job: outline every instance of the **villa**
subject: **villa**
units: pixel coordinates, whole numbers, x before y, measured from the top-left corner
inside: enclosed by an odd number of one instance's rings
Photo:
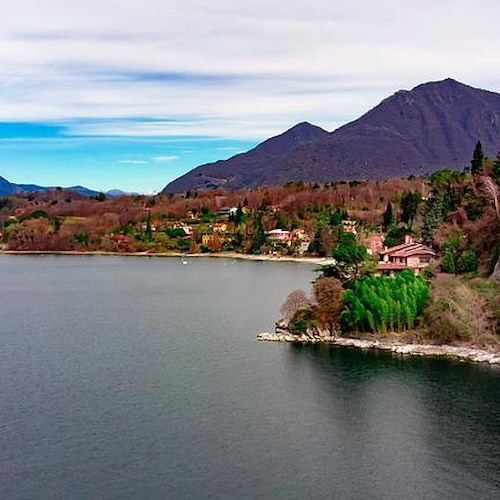
[[[434,251],[429,247],[420,243],[416,243],[407,235],[405,243],[384,249],[379,252],[381,259],[378,265],[378,270],[384,273],[392,274],[395,272],[410,269],[417,273],[429,266],[431,261],[436,255]]]

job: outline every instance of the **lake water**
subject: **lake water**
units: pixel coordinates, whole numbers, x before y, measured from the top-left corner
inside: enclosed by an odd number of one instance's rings
[[[500,369],[445,360],[398,357],[388,353],[362,352],[325,346],[260,343],[255,340],[256,333],[271,329],[285,296],[294,288],[306,288],[314,275],[306,264],[253,262],[222,259],[189,259],[187,266],[175,258],[28,256],[0,256],[0,499],[275,499],[385,499],[500,499]]]

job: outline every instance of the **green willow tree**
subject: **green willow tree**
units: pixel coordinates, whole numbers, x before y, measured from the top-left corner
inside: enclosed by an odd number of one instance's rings
[[[429,297],[429,285],[422,277],[413,275],[412,271],[404,271],[394,277],[378,276],[366,276],[353,284],[352,288],[346,291],[343,296],[343,311],[341,315],[341,322],[344,330],[378,333],[385,333],[391,331],[402,331],[414,328],[417,320],[423,313]]]

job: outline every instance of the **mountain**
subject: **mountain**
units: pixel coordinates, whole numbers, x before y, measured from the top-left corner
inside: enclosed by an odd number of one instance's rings
[[[0,196],[15,194],[18,190],[19,189],[17,185],[11,183],[4,178],[0,176]]]
[[[181,192],[190,189],[225,187],[233,189],[253,187],[261,184],[270,166],[278,164],[282,161],[296,148],[302,145],[317,141],[328,136],[328,132],[307,122],[302,122],[283,133],[265,141],[246,153],[239,154],[227,160],[201,165],[169,184],[162,192],[167,193]]]
[[[115,198],[126,196],[136,196],[141,195],[137,192],[126,192],[119,189],[112,189],[105,192],[106,197]]]
[[[33,184],[18,184],[12,183],[0,176],[0,196],[6,196],[21,193],[23,192],[28,193],[50,191],[57,189],[55,186],[49,187],[45,187]],[[66,191],[70,191],[75,192],[83,196],[95,196],[101,193],[98,191],[92,190],[83,186],[79,185],[63,188]],[[129,194],[117,189],[116,189],[105,192],[106,196],[111,197],[116,197],[125,196]]]
[[[262,146],[276,138],[266,141],[251,151],[223,161],[201,166],[169,184],[163,192],[171,193],[202,187],[225,187],[233,189],[263,185],[280,185],[296,180],[325,182],[335,180],[380,179],[425,174],[440,168],[462,168],[469,164],[476,141],[481,140],[485,153],[494,156],[500,148],[500,94],[471,87],[449,78],[441,81],[422,84],[409,91],[398,91],[358,119],[330,133],[319,129],[317,136],[310,134],[308,140],[293,144],[287,153],[285,145],[277,156],[271,156]],[[277,137],[286,136],[292,129]]]

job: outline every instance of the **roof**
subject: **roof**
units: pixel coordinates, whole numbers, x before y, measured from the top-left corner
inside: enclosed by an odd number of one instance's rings
[[[421,255],[436,256],[435,252],[431,248],[419,243],[406,243],[398,245],[386,249],[380,252],[381,255],[389,255],[395,257],[407,257],[417,255]]]

